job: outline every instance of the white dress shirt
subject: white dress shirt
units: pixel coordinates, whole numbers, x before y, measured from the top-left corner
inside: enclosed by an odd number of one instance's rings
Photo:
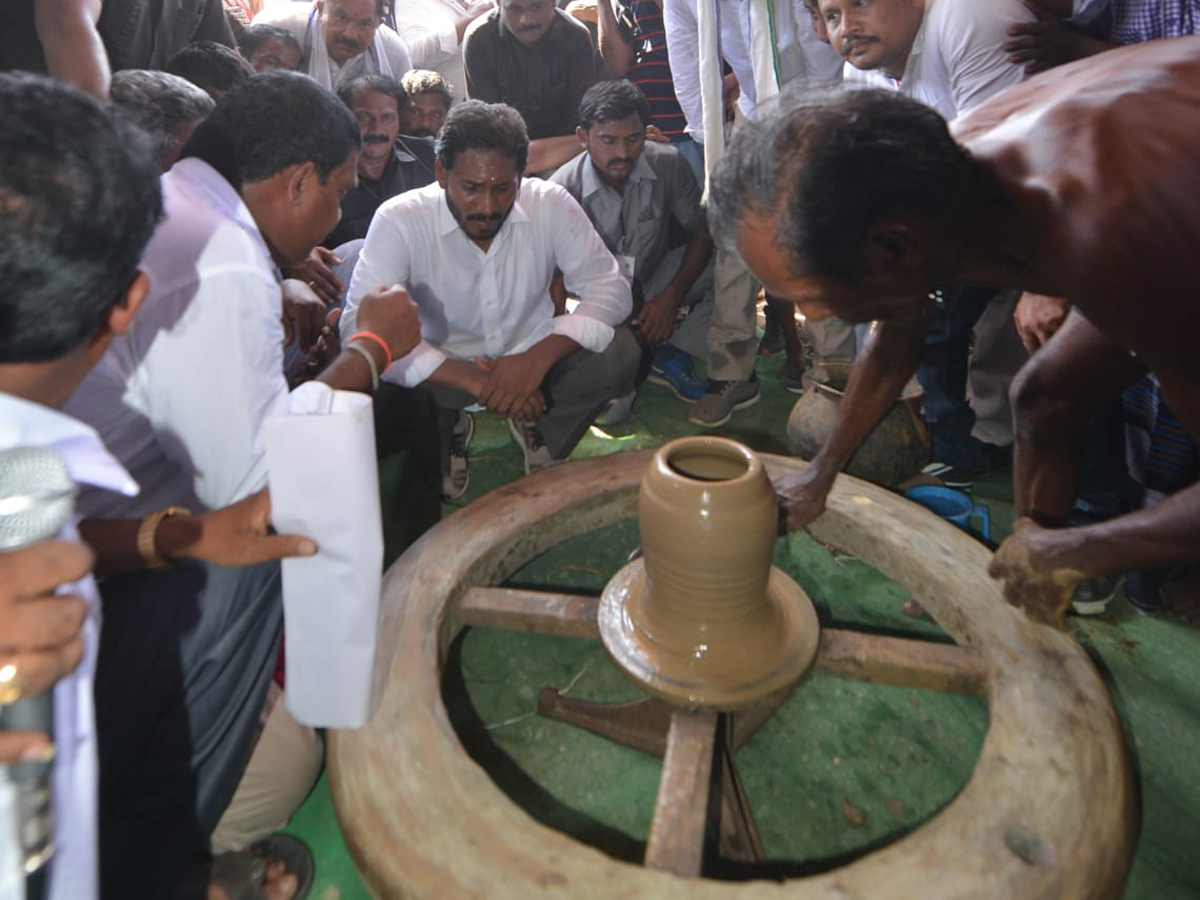
[[[81,628],[85,654],[76,669],[57,683],[54,689],[54,736],[56,751],[52,778],[55,853],[50,867],[49,900],[93,900],[98,894],[97,813],[98,774],[93,687],[101,609],[95,583],[91,575],[60,590],[82,596],[89,610]],[[75,482],[93,485],[124,494],[135,494],[138,487],[106,449],[93,429],[56,410],[0,392],[0,448],[43,447],[57,452]],[[63,538],[78,540],[74,521],[63,528]]]
[[[393,197],[381,206],[372,221],[353,276],[342,321],[343,340],[355,331],[357,306],[363,295],[380,284],[405,287],[420,309],[422,341],[413,351],[391,365],[385,379],[409,387],[423,383],[448,358],[471,360],[479,356],[494,358],[521,352],[553,333],[566,336],[587,350],[602,352],[612,340],[614,328],[629,315],[632,305],[630,286],[581,207],[562,187],[533,177],[522,180],[514,207],[486,252],[466,236],[447,205],[444,191],[437,183]],[[581,300],[572,314],[555,317],[548,288],[556,267],[563,272],[568,290]]]
[[[1007,30],[1017,24],[1033,21],[1035,15],[1019,0],[927,0],[923,19],[909,56],[903,76],[899,82],[879,70],[863,71],[846,62],[844,70],[844,81],[851,87],[872,87],[898,91],[935,109],[947,120],[954,119],[1003,89],[1021,82],[1026,76],[1024,66],[1010,62],[1003,45],[1008,39]]]
[[[781,0],[776,6],[774,46],[778,60],[777,82],[780,88],[801,84],[825,84],[836,80],[842,64],[836,53],[817,38],[811,26],[810,16],[800,0]],[[699,41],[696,0],[664,0],[663,13],[669,51],[669,61],[676,95],[687,120],[687,133],[698,142],[704,143],[703,114],[700,88],[702,55]],[[700,0],[715,4],[719,25],[719,52],[738,78],[740,93],[738,104],[742,113],[753,119],[753,111],[758,102],[753,55],[752,5],[765,0]],[[756,61],[759,68],[774,64],[774,60]]]
[[[136,501],[92,490],[80,495],[80,510],[89,517],[137,517],[175,503],[209,510],[227,505],[266,484],[259,430],[265,418],[288,410],[288,394],[282,366],[282,303],[275,265],[253,218],[237,192],[210,165],[193,158],[181,160],[161,178],[165,213],[140,263],[150,276],[150,291],[127,333],[117,337],[64,409],[94,427],[143,490]]]
[[[410,53],[404,42],[394,30],[382,23],[378,26],[371,46],[365,52],[341,65],[329,58],[324,38],[323,26],[313,2],[292,2],[284,4],[270,5],[253,18],[254,24],[270,24],[283,28],[293,34],[302,49],[301,70],[329,89],[335,89],[341,79],[367,74],[381,73],[399,79],[412,68]]]
[[[397,0],[395,7],[396,30],[408,48],[414,68],[438,71],[454,89],[456,98],[461,99],[466,96],[466,80],[462,49],[455,22],[470,12],[471,4],[466,0]]]

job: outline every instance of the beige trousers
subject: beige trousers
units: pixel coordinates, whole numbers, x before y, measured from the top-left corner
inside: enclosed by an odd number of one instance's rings
[[[219,821],[211,839],[212,853],[240,850],[283,828],[307,796],[320,774],[324,759],[324,743],[314,729],[298,723],[287,710],[283,690],[272,681],[260,720],[261,730],[250,759],[232,800]]]

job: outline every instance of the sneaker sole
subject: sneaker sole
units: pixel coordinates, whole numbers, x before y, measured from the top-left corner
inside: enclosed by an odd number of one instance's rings
[[[703,395],[703,391],[697,397],[689,397],[680,391],[675,384],[668,379],[664,377],[651,373],[647,378],[648,382],[668,388],[679,400],[689,403],[693,403],[699,400]]]
[[[705,427],[718,427],[726,423],[731,417],[733,412],[747,408],[757,403],[760,396],[760,392],[756,392],[753,396],[732,405],[727,413],[721,419],[710,421],[696,418],[689,414],[689,422]]]
[[[1111,598],[1091,601],[1071,601],[1071,610],[1075,615],[1087,617],[1090,616],[1098,616],[1104,614],[1106,610]]]
[[[946,477],[946,473],[953,471],[953,467],[940,463],[932,463],[922,468],[922,474],[939,478],[944,486],[962,490],[969,490],[973,485],[973,479]]]
[[[475,425],[473,417],[470,412],[464,411],[463,413],[467,418],[468,425],[463,442],[463,451],[465,457],[467,453],[475,430]],[[443,501],[450,501],[455,500],[462,496],[467,490],[470,484],[469,463],[466,472],[466,479],[461,489],[452,493],[448,493],[444,491],[441,494]]]

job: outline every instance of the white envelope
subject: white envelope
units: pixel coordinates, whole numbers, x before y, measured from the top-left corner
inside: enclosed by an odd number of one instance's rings
[[[373,708],[372,688],[383,557],[383,541],[371,397],[360,393],[336,391],[319,382],[310,382],[291,393],[291,415],[267,419],[262,431],[268,470],[273,522],[278,532],[308,535],[320,548],[314,557],[285,559],[281,564],[285,618],[287,708],[298,721],[314,727],[355,728],[365,724]]]

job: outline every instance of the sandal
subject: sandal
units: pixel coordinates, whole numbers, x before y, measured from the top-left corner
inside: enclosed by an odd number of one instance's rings
[[[282,863],[286,873],[296,876],[298,887],[290,900],[303,900],[311,889],[314,873],[314,862],[311,852],[303,842],[293,836],[277,833],[257,842],[241,851],[223,853],[214,858],[209,877],[210,882],[221,888],[230,900],[263,900],[268,896],[264,890],[269,865],[274,862]]]

